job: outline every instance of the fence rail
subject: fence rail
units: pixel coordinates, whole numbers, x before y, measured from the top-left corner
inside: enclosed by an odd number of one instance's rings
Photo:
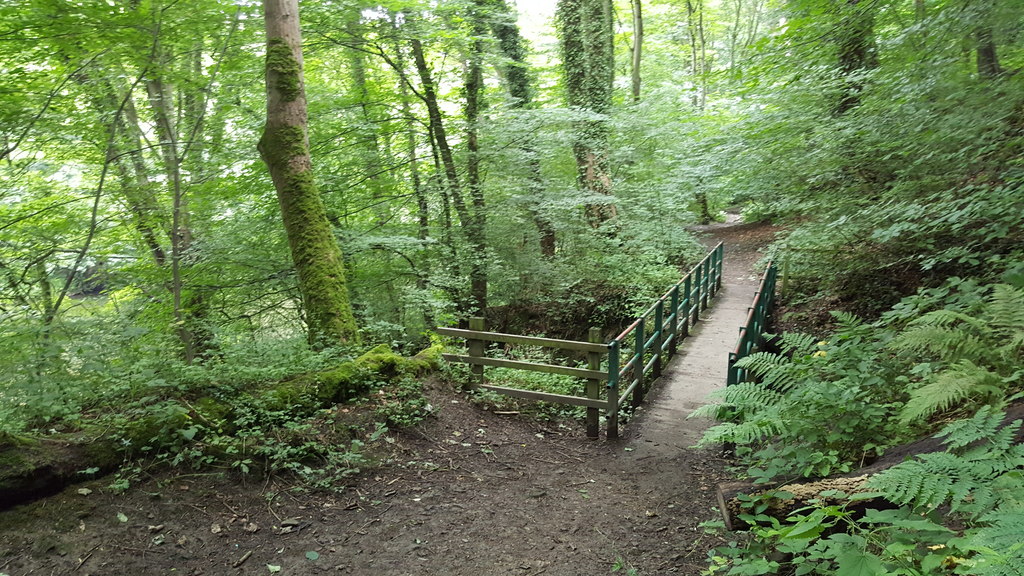
[[[607,438],[618,438],[618,412],[627,399],[634,408],[640,404],[652,384],[661,374],[662,368],[678,347],[721,286],[724,246],[720,242],[693,268],[659,298],[629,326],[608,343],[602,343],[600,328],[591,328],[588,342],[486,332],[483,318],[471,318],[469,330],[439,327],[435,331],[441,335],[466,339],[468,354],[444,354],[445,360],[470,364],[472,368],[471,388],[481,388],[514,397],[587,407],[586,424],[588,438],[599,437],[600,413],[604,409]],[[573,396],[486,384],[484,366],[502,367],[573,376],[586,380],[585,396]],[[543,347],[587,353],[587,368],[486,357],[487,345],[492,342]]]
[[[763,335],[768,326],[775,299],[775,288],[777,276],[777,269],[774,262],[770,262],[766,269],[747,315],[746,322],[740,329],[739,335],[735,349],[729,355],[728,362],[727,385],[733,385],[744,381],[747,375],[746,370],[735,366],[736,362],[763,347]]]

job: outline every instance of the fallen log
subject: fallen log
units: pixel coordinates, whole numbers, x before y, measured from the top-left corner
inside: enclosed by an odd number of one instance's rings
[[[826,505],[846,503],[845,497],[838,497],[838,492],[847,495],[867,492],[863,488],[870,476],[866,474],[853,477],[827,478],[813,481],[792,483],[769,489],[749,482],[722,483],[717,486],[716,494],[719,508],[726,530],[741,530],[748,525],[740,516],[747,514],[752,515],[761,514],[782,520],[796,511],[809,505],[812,500]],[[846,505],[848,510],[856,515],[869,508],[884,508],[892,506],[884,500],[869,498]],[[750,510],[745,506],[752,498],[757,500],[757,510]]]
[[[727,530],[739,530],[748,525],[739,515],[754,513],[743,506],[751,497],[759,499],[757,512],[782,520],[801,508],[811,505],[811,500],[826,504],[846,504],[846,510],[856,517],[868,509],[887,509],[895,506],[882,498],[864,498],[851,502],[833,495],[830,491],[838,491],[850,495],[869,492],[863,487],[871,477],[900,463],[920,455],[944,451],[946,447],[943,439],[930,436],[913,442],[890,448],[883,457],[871,464],[849,474],[837,477],[793,482],[778,487],[769,487],[748,482],[735,482],[718,484],[716,492],[719,510]],[[1006,408],[1003,426],[1024,417],[1024,402],[1017,402]],[[1024,442],[1024,427],[1016,432],[1016,442]]]

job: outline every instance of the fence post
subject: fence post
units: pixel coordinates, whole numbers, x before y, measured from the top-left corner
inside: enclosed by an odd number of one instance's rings
[[[633,391],[632,400],[632,404],[633,408],[639,407],[642,402],[644,391],[644,366],[645,322],[645,318],[640,318],[635,329],[635,352],[636,358],[634,366],[634,380],[637,381]]]
[[[676,284],[670,293],[670,300],[669,305],[670,317],[669,338],[671,338],[668,353],[670,358],[676,354],[679,343],[679,334],[678,330],[679,324],[679,284]]]
[[[654,320],[654,340],[652,344],[655,357],[655,361],[652,372],[652,381],[661,376],[663,363],[662,355],[663,353],[663,345],[665,337],[664,330],[664,299],[659,299],[655,307]]]
[[[693,317],[691,323],[691,324],[695,324],[699,321],[701,297],[702,273],[703,261],[694,270],[695,274],[694,281],[694,292],[692,306]]]
[[[600,420],[600,412],[598,408],[594,407],[586,407],[586,434],[589,439],[597,439],[599,436]],[[590,399],[598,399],[600,394],[600,380],[596,379],[588,379],[586,383],[586,397]],[[599,352],[587,352],[588,364],[588,369],[596,371],[600,369],[601,359],[602,354]],[[588,341],[592,343],[601,343],[601,329],[596,327],[589,328]]]
[[[713,299],[716,292],[717,284],[716,280],[718,265],[717,266],[718,251],[717,246],[709,255],[709,270],[708,293],[709,298]]]
[[[692,290],[692,273],[688,273],[684,279],[684,299],[682,306],[685,310],[682,314],[682,337],[685,338],[689,336],[690,318],[691,314]]]
[[[484,365],[471,364],[471,371],[472,375],[469,386],[470,389],[478,389],[484,382]],[[467,346],[469,357],[483,357],[485,354],[485,342],[482,340],[467,338]],[[485,320],[481,317],[471,317],[469,321],[469,329],[474,331],[485,332]]]
[[[708,306],[708,299],[710,287],[710,277],[712,273],[711,268],[712,263],[710,258],[703,260],[704,269],[704,273],[702,277],[702,281],[703,287],[701,301],[701,309],[706,310]]]
[[[607,399],[608,404],[606,412],[607,428],[607,439],[614,439],[618,438],[618,415],[620,358],[619,359],[620,342],[616,339],[608,343],[608,366]]]
[[[721,289],[722,279],[722,273],[724,253],[724,244],[720,243],[716,247],[714,251],[716,255],[713,280],[714,284],[714,292],[716,293]]]

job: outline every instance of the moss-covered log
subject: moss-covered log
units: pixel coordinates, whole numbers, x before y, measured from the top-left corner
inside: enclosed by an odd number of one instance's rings
[[[163,411],[158,415],[129,420],[125,426],[116,429],[98,428],[86,432],[43,438],[18,437],[0,434],[0,510],[5,508],[53,494],[74,483],[91,479],[115,471],[130,451],[146,445],[166,446],[181,441],[180,433],[197,420],[228,433],[232,430],[234,407],[212,398],[204,397],[189,403],[179,411]],[[408,358],[395,353],[384,344],[369,350],[357,358],[325,371],[306,374],[274,384],[251,395],[261,405],[272,410],[283,410],[295,415],[310,414],[322,408],[351,400],[368,391],[372,384],[422,376],[438,367],[442,346],[434,346]],[[201,441],[200,434],[193,439]]]

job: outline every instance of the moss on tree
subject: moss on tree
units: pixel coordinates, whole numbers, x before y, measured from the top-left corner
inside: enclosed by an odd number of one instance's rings
[[[301,68],[287,43],[282,38],[273,38],[268,41],[266,57],[266,69],[268,73],[274,73],[274,87],[280,94],[283,100],[287,102],[293,102],[302,95],[301,78]]]

